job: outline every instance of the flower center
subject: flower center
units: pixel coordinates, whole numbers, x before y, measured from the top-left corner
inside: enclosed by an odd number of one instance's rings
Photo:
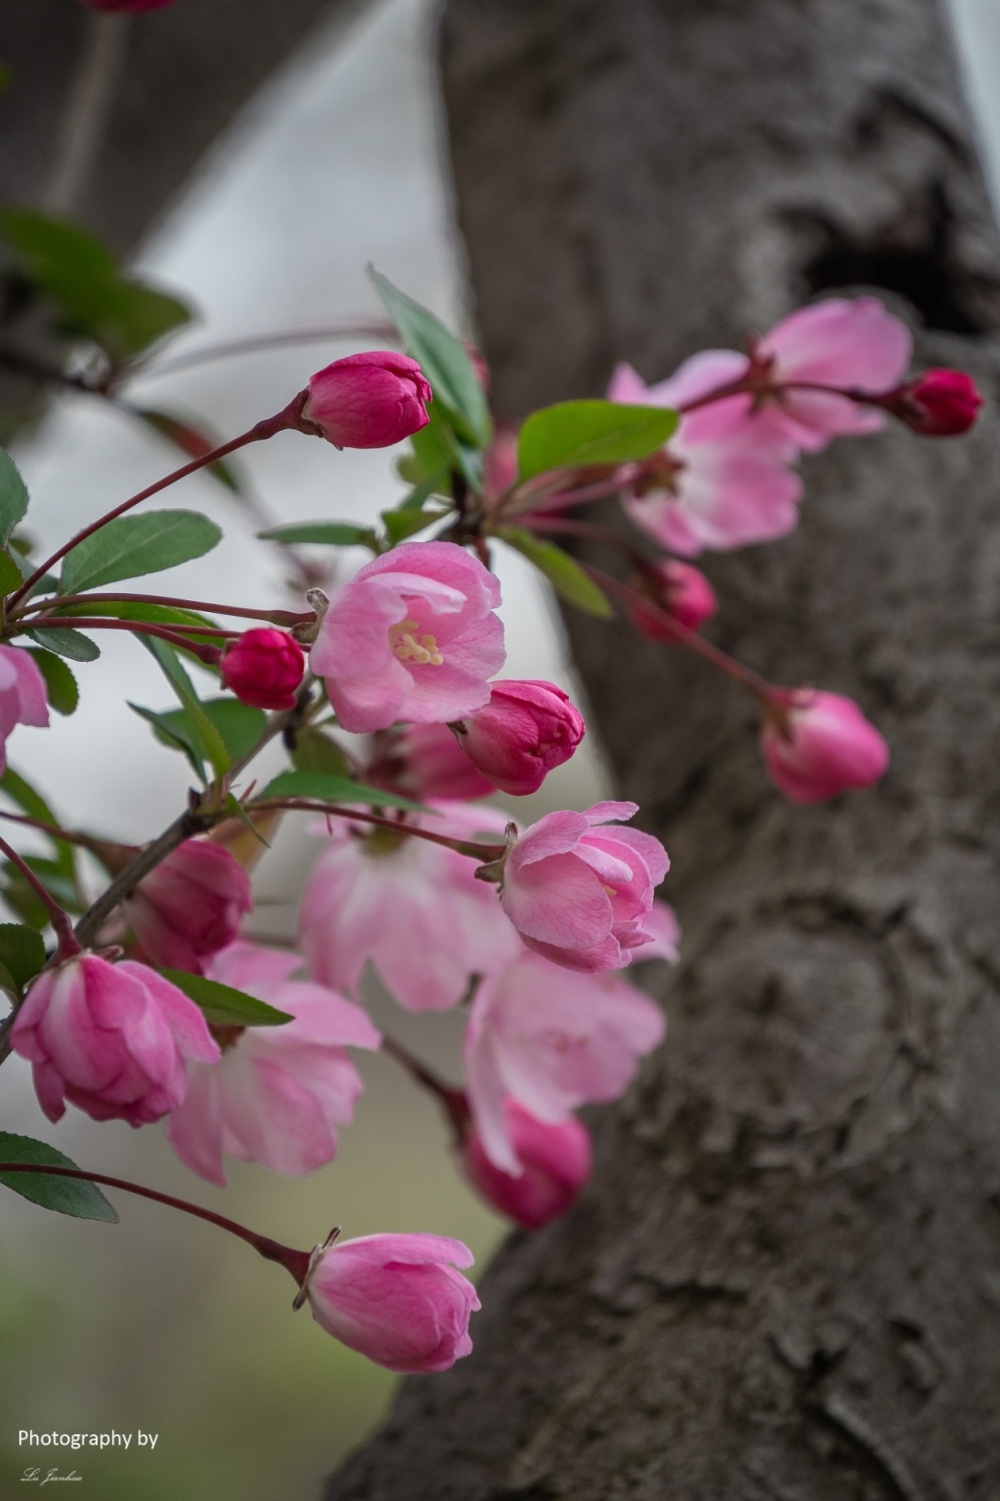
[[[419,628],[418,623],[409,617],[390,628],[389,637],[392,651],[400,661],[437,666],[443,665],[445,659],[439,650],[436,638],[431,634],[424,634],[418,639],[415,633]]]

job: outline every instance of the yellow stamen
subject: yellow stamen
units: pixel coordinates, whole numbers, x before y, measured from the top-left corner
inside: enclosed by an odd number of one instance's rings
[[[425,634],[418,640],[414,633],[419,629],[417,622],[408,618],[390,628],[389,635],[392,652],[403,662],[411,661],[423,665],[441,666],[444,662],[444,658],[440,651],[435,637],[431,634]]]

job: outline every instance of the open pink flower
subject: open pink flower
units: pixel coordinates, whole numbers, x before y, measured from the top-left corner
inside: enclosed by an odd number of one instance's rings
[[[398,835],[379,829],[371,836],[337,824],[310,878],[301,908],[301,942],[311,975],[322,983],[357,998],[364,965],[369,961],[399,1004],[414,1011],[448,1008],[458,1003],[466,991],[471,974],[493,970],[520,948],[515,935],[501,912],[494,889],[474,877],[474,861],[451,850],[408,835],[403,824]],[[436,815],[419,818],[421,826],[461,839],[502,836],[505,820],[496,810],[439,804]]]
[[[336,1125],[350,1122],[363,1085],[345,1047],[378,1048],[381,1038],[363,1011],[324,986],[288,978],[301,962],[297,956],[238,941],[214,957],[207,977],[255,996],[294,1018],[283,1025],[225,1029],[221,1061],[214,1066],[189,1063],[186,1098],[167,1120],[167,1138],[185,1164],[210,1182],[225,1185],[224,1153],[294,1176],[308,1174],[333,1159],[337,1150]]]
[[[503,1101],[504,1129],[520,1168],[516,1174],[497,1167],[488,1156],[478,1132],[473,1126],[462,1144],[461,1161],[468,1179],[490,1204],[526,1228],[537,1229],[568,1212],[592,1170],[592,1144],[587,1130],[575,1117],[551,1124],[533,1117],[516,1099],[509,1097]]]
[[[345,730],[370,733],[402,720],[420,724],[448,722],[475,711],[489,701],[489,679],[504,663],[503,626],[493,611],[501,603],[498,581],[475,557],[449,542],[404,543],[368,564],[335,593],[310,655],[311,668],[324,679],[331,704]]]
[[[187,996],[146,965],[130,961],[113,964],[92,953],[83,953],[36,978],[16,1016],[9,1038],[14,1051],[32,1063],[35,1086],[43,1111],[53,1123],[63,1116],[67,1100],[96,1120],[124,1119],[134,1128],[157,1120],[181,1104],[186,1088],[185,1059],[212,1064],[221,1056],[200,1011]]]
[[[253,908],[250,878],[227,848],[204,838],[190,838],[170,853],[140,884],[123,905],[129,921],[146,957],[155,965],[201,973],[208,957],[230,944],[236,936],[242,917]]]
[[[583,971],[613,970],[628,964],[651,938],[644,925],[652,907],[654,890],[669,869],[669,859],[660,841],[638,830],[620,828],[613,821],[630,819],[639,811],[636,803],[603,801],[582,813],[563,811],[548,814],[521,834],[505,858],[500,904],[528,947],[561,965]]]
[[[635,480],[623,504],[633,522],[664,546],[683,556],[695,556],[704,549],[731,550],[781,536],[795,528],[802,482],[790,467],[796,449],[786,436],[749,420],[750,399],[737,397],[711,404],[682,417],[677,432],[662,453],[634,468]],[[608,392],[610,400],[672,408],[738,378],[749,366],[745,357],[725,351],[709,351],[684,363],[672,378],[648,388],[630,365],[620,364],[615,371]]]
[[[623,1093],[634,1076],[639,1058],[660,1044],[667,1026],[661,1008],[616,974],[573,974],[533,953],[522,953],[512,965],[481,983],[472,1006],[464,1046],[469,1099],[482,1149],[490,1163],[516,1177],[523,1166],[509,1115],[508,1096],[541,1122],[553,1125],[569,1121],[574,1110],[585,1103],[611,1101]]]
[[[550,770],[570,759],[585,734],[585,720],[564,691],[546,681],[503,680],[492,683],[490,701],[485,707],[466,717],[459,727],[460,744],[471,761],[498,788],[513,795],[526,795],[539,789]]]
[[[473,1285],[455,1269],[472,1266],[474,1257],[463,1243],[431,1234],[378,1234],[332,1244],[318,1252],[304,1287],[315,1321],[336,1339],[388,1369],[402,1373],[441,1372],[472,1351],[468,1328],[471,1313],[481,1307]]]
[[[0,775],[6,770],[6,740],[18,723],[47,728],[49,717],[44,679],[30,652],[19,648],[0,645]]]
[[[884,774],[889,763],[889,749],[881,733],[867,720],[853,700],[839,695],[802,688],[789,695],[789,701],[782,714],[767,714],[761,729],[761,747],[767,771],[778,788],[793,801],[804,804],[827,799],[847,789],[869,787]]]

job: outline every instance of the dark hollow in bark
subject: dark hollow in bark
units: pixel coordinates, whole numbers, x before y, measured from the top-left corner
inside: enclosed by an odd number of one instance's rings
[[[994,1501],[1000,1493],[1000,760],[999,756],[1000,444],[995,414],[968,439],[936,443],[893,430],[808,461],[802,527],[789,539],[708,565],[725,605],[714,636],[778,682],[812,681],[856,697],[893,744],[893,768],[880,788],[807,810],[790,806],[767,786],[754,743],[753,706],[696,662],[580,616],[569,621],[574,648],[619,785],[673,854],[667,888],[685,927],[684,962],[669,986],[670,1038],[623,1105],[602,1115],[596,1176],[575,1212],[542,1234],[512,1237],[484,1279],[474,1355],[446,1375],[408,1380],[386,1430],[329,1484],[328,1501],[612,1501]],[[996,402],[999,254],[942,16],[927,0],[450,0],[443,57],[456,177],[483,339],[502,407],[516,415],[541,402],[600,391],[616,358],[655,380],[699,347],[737,345],[809,294],[864,281],[908,301],[924,362],[969,367]]]

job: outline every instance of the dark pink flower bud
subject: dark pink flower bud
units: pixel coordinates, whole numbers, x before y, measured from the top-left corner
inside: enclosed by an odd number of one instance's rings
[[[338,447],[373,448],[393,445],[424,427],[429,420],[426,407],[433,397],[432,389],[415,360],[390,350],[358,353],[333,362],[311,378],[301,416],[308,431],[316,432]]]
[[[878,402],[913,430],[923,435],[937,437],[963,435],[974,425],[984,401],[971,376],[962,371],[936,367],[903,384]]]
[[[568,1212],[591,1172],[592,1150],[589,1134],[576,1118],[552,1124],[535,1118],[516,1100],[509,1097],[503,1102],[507,1134],[523,1170],[516,1176],[501,1169],[491,1162],[474,1127],[462,1145],[462,1165],[471,1183],[498,1210],[526,1228],[537,1229]]]
[[[219,663],[222,683],[244,703],[267,710],[287,710],[294,707],[297,691],[304,675],[305,657],[298,643],[287,633],[276,628],[256,628],[247,631],[226,646]]]
[[[459,731],[462,747],[478,769],[499,789],[515,795],[526,795],[539,789],[549,771],[570,759],[585,734],[584,718],[561,689],[549,682],[509,680],[492,683],[490,701],[484,708],[465,718]]]
[[[767,712],[761,732],[761,750],[769,775],[779,789],[792,801],[803,804],[824,800],[850,788],[868,788],[886,772],[890,752],[884,739],[852,700],[839,695],[802,688],[789,694],[786,704],[776,704]]]
[[[126,915],[146,957],[154,964],[201,974],[208,959],[235,940],[242,917],[252,909],[251,885],[247,874],[225,846],[202,838],[190,838],[173,851],[141,882],[124,904]]]
[[[650,572],[632,581],[633,589],[648,596],[657,609],[690,630],[697,630],[718,612],[718,599],[707,577],[695,566],[676,560],[663,560],[653,566]],[[636,601],[630,604],[629,611],[635,625],[647,637],[654,640],[676,641],[677,637],[666,623]]]

